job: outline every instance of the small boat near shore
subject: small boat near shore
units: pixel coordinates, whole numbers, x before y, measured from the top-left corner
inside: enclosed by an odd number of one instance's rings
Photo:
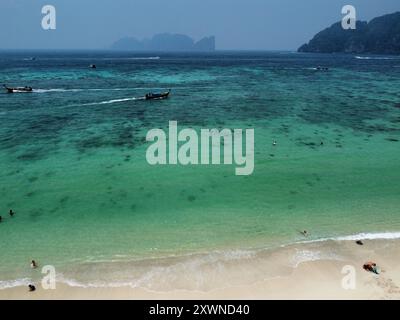
[[[32,87],[24,86],[26,87],[8,87],[5,85],[3,85],[5,89],[6,89],[8,93],[20,93],[33,92],[33,91]]]
[[[156,93],[149,93],[145,95],[145,99],[148,100],[158,100],[167,99],[169,97],[171,90],[166,91],[168,92]]]

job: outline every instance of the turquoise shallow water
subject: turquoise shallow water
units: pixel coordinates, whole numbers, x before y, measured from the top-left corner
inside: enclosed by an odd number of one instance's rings
[[[32,277],[27,267],[33,258],[44,264],[52,264],[71,278],[76,278],[79,270],[80,281],[84,282],[85,271],[96,269],[96,262],[115,262],[114,268],[127,268],[122,262],[210,251],[273,247],[302,240],[298,230],[309,230],[313,239],[364,233],[398,232],[400,228],[399,204],[400,182],[400,57],[358,59],[351,55],[306,55],[290,53],[220,53],[208,55],[142,55],[94,52],[46,53],[22,53],[2,52],[0,56],[0,73],[4,82],[11,85],[30,85],[36,89],[32,94],[0,94],[0,208],[3,221],[0,225],[1,260],[0,281]],[[177,120],[180,128],[255,128],[255,170],[251,176],[234,176],[235,166],[149,166],[144,158],[149,145],[145,140],[146,132],[153,128],[167,128],[169,120]],[[150,90],[173,89],[170,100],[148,102],[138,99]],[[331,69],[323,73],[314,69],[320,64]],[[18,213],[12,219],[7,214],[10,207]],[[95,71],[87,68],[91,62],[99,66]],[[35,62],[25,59],[36,55]]]

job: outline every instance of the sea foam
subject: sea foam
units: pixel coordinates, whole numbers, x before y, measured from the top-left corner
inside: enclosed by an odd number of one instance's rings
[[[31,284],[31,280],[27,278],[21,278],[23,279],[7,280],[0,280],[0,290],[2,290],[16,287],[23,286],[29,286],[27,285]]]
[[[300,243],[311,243],[315,242],[336,241],[347,241],[368,240],[389,240],[400,239],[400,232],[383,232],[379,233],[361,233],[350,235],[345,236],[329,237],[303,241],[297,242]]]

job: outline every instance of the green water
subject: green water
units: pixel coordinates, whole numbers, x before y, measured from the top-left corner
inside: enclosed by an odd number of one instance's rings
[[[32,277],[31,271],[26,269],[31,259],[55,266],[65,274],[89,262],[101,262],[137,260],[209,251],[274,247],[302,240],[299,230],[309,230],[313,239],[364,233],[398,232],[400,228],[400,148],[400,59],[359,61],[352,56],[330,56],[266,53],[215,54],[210,56],[166,55],[157,60],[133,60],[123,55],[93,53],[92,59],[100,68],[94,72],[86,69],[87,57],[77,53],[44,55],[31,62],[24,61],[22,56],[0,55],[0,72],[6,82],[21,85],[26,83],[39,90],[31,94],[0,95],[0,177],[1,181],[0,208],[4,220],[0,225],[1,260],[0,281]],[[255,128],[255,170],[251,176],[235,176],[235,165],[151,166],[146,162],[146,132],[154,127],[166,129],[170,120],[177,120],[179,128]],[[170,100],[149,102],[133,99],[158,88],[173,88]],[[320,65],[330,66],[329,72],[317,72],[311,68]],[[17,214],[11,218],[7,213],[11,207]]]

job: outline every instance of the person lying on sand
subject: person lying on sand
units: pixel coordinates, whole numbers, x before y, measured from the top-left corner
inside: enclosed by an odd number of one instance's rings
[[[379,274],[379,269],[376,263],[372,262],[368,262],[363,265],[364,270],[377,274]]]

